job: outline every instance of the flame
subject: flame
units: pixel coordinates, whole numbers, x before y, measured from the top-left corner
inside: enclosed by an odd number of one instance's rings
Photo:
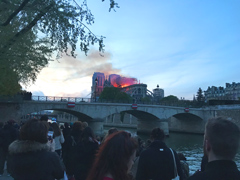
[[[137,80],[138,79],[134,78],[123,77],[120,76],[118,77],[111,82],[111,84],[115,87],[121,88],[129,86],[135,84],[137,84]]]
[[[130,84],[125,84],[121,85],[122,88],[132,85]]]

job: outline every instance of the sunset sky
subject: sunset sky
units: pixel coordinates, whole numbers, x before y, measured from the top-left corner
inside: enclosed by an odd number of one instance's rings
[[[183,97],[191,100],[200,86],[204,91],[209,86],[225,86],[225,83],[240,82],[240,14],[239,10],[240,4],[240,0],[153,0],[149,1],[143,0],[116,0],[119,4],[120,8],[115,11],[108,12],[110,2],[98,0],[88,0],[88,5],[95,17],[95,25],[88,27],[97,35],[102,35],[106,37],[104,41],[105,45],[105,50],[104,57],[100,56],[97,50],[97,45],[93,47],[87,57],[80,50],[76,59],[69,57],[64,57],[57,61],[51,62],[48,67],[44,68],[33,85],[26,87],[27,91],[32,91],[34,95],[74,97],[86,97],[90,94],[91,88],[91,78],[94,72],[113,73],[136,78],[147,85],[150,91],[158,85],[165,90],[165,96],[174,95],[179,98]]]

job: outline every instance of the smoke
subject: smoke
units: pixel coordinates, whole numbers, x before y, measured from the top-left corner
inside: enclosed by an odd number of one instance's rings
[[[111,61],[112,55],[106,51],[102,57],[97,50],[91,50],[87,56],[83,55],[79,55],[76,59],[70,56],[65,56],[59,60],[56,60],[49,63],[49,66],[43,69],[38,76],[36,82],[31,86],[25,88],[29,91],[32,91],[34,95],[34,93],[40,91],[46,96],[76,97],[84,97],[89,96],[91,92],[92,76],[94,72],[102,72],[106,75],[115,74],[121,74],[121,69],[114,68]],[[126,80],[126,77],[125,80],[118,80],[118,84],[122,84],[126,82],[128,83],[132,80]]]
[[[64,70],[70,73],[69,74],[64,80],[65,81],[77,78],[80,78],[88,76],[90,77],[92,76],[94,72],[102,72],[106,74],[110,74],[119,73],[121,72],[121,70],[113,67],[112,63],[110,62],[111,58],[111,54],[106,52],[105,54],[104,52],[104,56],[101,56],[98,51],[92,51],[87,55],[89,56],[82,56],[78,58],[75,59],[71,57],[66,56],[62,58],[59,64],[63,67],[65,67]]]

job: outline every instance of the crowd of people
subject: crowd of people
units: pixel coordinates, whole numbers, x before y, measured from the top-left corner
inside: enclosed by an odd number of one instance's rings
[[[32,119],[27,121],[19,126],[13,119],[5,123],[0,123],[0,177],[4,172],[4,165],[7,160],[7,173],[16,180],[54,180],[58,179],[71,180],[170,180],[174,179],[183,180],[240,180],[240,172],[237,168],[234,158],[238,150],[240,138],[240,131],[238,126],[230,121],[220,117],[209,119],[205,127],[204,144],[204,155],[201,165],[201,170],[189,176],[189,168],[186,157],[182,154],[167,146],[164,141],[165,137],[163,130],[157,127],[153,129],[150,135],[150,139],[145,142],[125,131],[120,131],[115,128],[109,129],[105,137],[96,137],[93,131],[87,122],[76,121],[70,126],[67,122],[62,126],[55,122],[49,124],[48,117],[43,116],[39,119]]]

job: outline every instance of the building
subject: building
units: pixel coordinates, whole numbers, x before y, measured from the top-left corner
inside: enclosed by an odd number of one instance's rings
[[[206,101],[215,99],[219,99],[220,100],[225,99],[225,91],[224,87],[219,86],[221,87],[212,86],[211,88],[210,85],[206,91],[204,91],[205,101],[206,99]]]
[[[107,77],[105,77],[104,73],[96,72],[95,71],[92,77],[91,97],[92,99],[97,101],[97,100],[104,88],[105,87],[114,87],[121,88],[122,91],[127,93],[128,94],[137,102],[142,100],[142,98],[148,97],[152,101],[157,101],[164,97],[164,90],[159,88],[159,86],[157,86],[157,88],[153,90],[153,93],[147,89],[147,85],[138,83],[137,79],[136,78],[124,77],[121,76],[116,74],[112,74]]]
[[[136,84],[132,85],[125,87],[122,88],[122,91],[130,95],[135,101],[136,102],[141,101],[141,99],[146,97],[148,93],[147,86],[146,84]]]
[[[204,92],[205,97],[205,101],[212,100],[239,100],[240,96],[240,83],[237,83],[233,82],[232,84],[228,83],[226,83],[226,87],[225,88],[220,86],[218,87],[214,86],[210,87],[205,91]]]
[[[91,98],[94,99],[95,99],[100,96],[101,92],[103,91],[104,87],[105,78],[104,73],[96,72],[95,71],[92,77],[92,81],[91,94]]]
[[[231,100],[239,100],[240,96],[240,83],[236,83],[234,81],[232,84],[228,83],[226,83],[225,93],[226,99]]]
[[[155,101],[159,101],[160,100],[164,97],[164,90],[160,88],[159,89],[159,85],[157,85],[157,88],[153,89],[153,94]]]

